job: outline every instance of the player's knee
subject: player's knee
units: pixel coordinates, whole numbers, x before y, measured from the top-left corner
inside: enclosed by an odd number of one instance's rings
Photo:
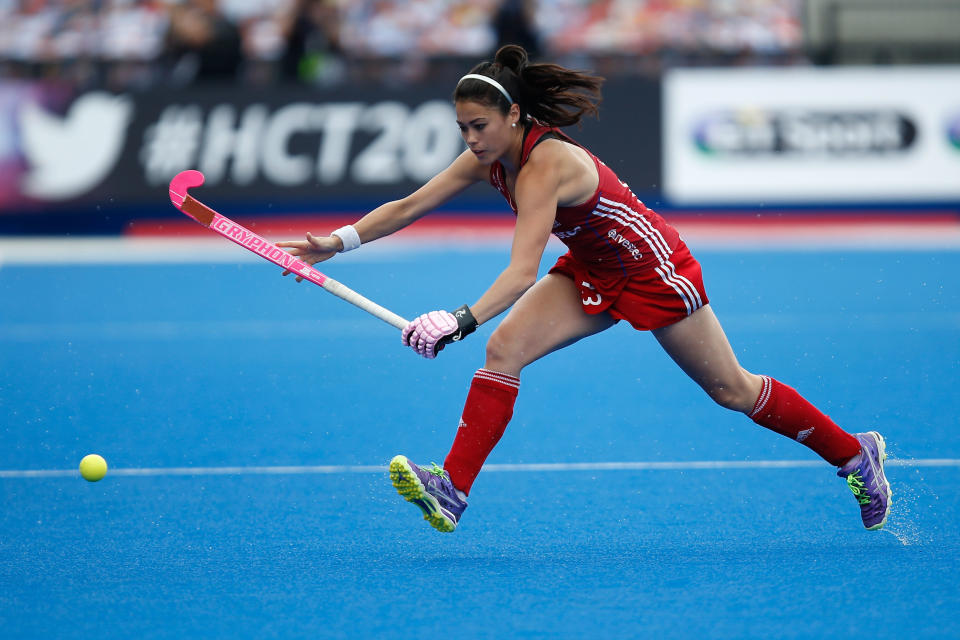
[[[704,389],[717,404],[728,409],[745,413],[749,413],[754,407],[762,386],[762,378],[740,367],[739,372],[714,380],[713,384],[703,385]]]
[[[486,365],[498,371],[505,371],[516,367],[522,350],[518,344],[516,338],[507,326],[502,323],[491,333],[486,345]]]
[[[498,327],[490,336],[486,344],[486,360],[488,364],[500,363],[508,359],[508,354],[510,353],[510,349],[507,343],[507,337],[503,332],[501,327]]]
[[[756,398],[747,385],[728,385],[718,384],[704,389],[715,403],[723,407],[731,410],[743,412],[749,411],[754,405]]]

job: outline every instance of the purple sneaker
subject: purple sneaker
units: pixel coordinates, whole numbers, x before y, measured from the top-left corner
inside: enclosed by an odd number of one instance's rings
[[[849,463],[838,470],[838,476],[845,477],[850,488],[860,505],[863,524],[869,530],[877,530],[882,528],[886,523],[892,501],[892,492],[884,472],[884,462],[886,458],[884,439],[878,432],[873,431],[854,435],[862,446],[860,460],[854,465]]]
[[[405,500],[418,506],[424,514],[424,518],[436,529],[442,532],[453,532],[456,528],[463,512],[467,506],[467,502],[459,497],[451,481],[447,472],[434,463],[431,470],[423,469],[400,454],[391,459],[389,467],[390,477],[394,487]]]

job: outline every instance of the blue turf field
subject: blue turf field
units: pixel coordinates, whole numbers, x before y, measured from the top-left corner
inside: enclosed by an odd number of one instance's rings
[[[270,264],[2,266],[0,272],[0,470],[74,470],[84,453],[99,452],[113,467],[106,480],[91,485],[76,475],[6,473],[1,479],[0,624],[9,638],[300,638],[458,633],[460,637],[822,638],[858,631],[871,638],[960,638],[960,569],[957,364],[960,360],[960,251],[750,252],[698,251],[712,303],[745,367],[791,383],[848,430],[882,430],[899,465],[889,467],[896,501],[887,531],[865,532],[845,484],[807,449],[714,406],[664,355],[651,337],[620,325],[525,370],[514,421],[477,482],[460,530],[439,535],[393,492],[384,467],[394,453],[441,463],[452,438],[470,377],[482,363],[484,339],[492,325],[428,363],[400,347],[398,332],[309,285],[283,281]],[[406,317],[434,308],[472,302],[506,262],[506,251],[474,250],[458,253],[360,252],[324,266],[325,271]],[[664,468],[572,469],[563,463],[663,463]],[[533,462],[562,465],[538,471]]]

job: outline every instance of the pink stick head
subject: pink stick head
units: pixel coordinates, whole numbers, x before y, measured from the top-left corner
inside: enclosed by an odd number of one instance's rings
[[[200,171],[194,170],[188,170],[178,173],[171,181],[169,187],[169,194],[171,201],[175,207],[182,210],[182,205],[188,194],[188,190],[193,187],[201,186],[204,182],[204,176]]]

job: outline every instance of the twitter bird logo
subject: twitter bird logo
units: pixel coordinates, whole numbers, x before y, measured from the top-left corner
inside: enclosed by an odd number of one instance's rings
[[[82,195],[100,183],[113,169],[123,149],[127,128],[133,116],[133,106],[128,98],[103,92],[91,92],[81,96],[73,102],[67,114],[63,118],[29,102],[19,111],[19,122],[23,147],[29,166],[29,172],[23,177],[22,189],[25,194],[42,200],[63,200]]]

